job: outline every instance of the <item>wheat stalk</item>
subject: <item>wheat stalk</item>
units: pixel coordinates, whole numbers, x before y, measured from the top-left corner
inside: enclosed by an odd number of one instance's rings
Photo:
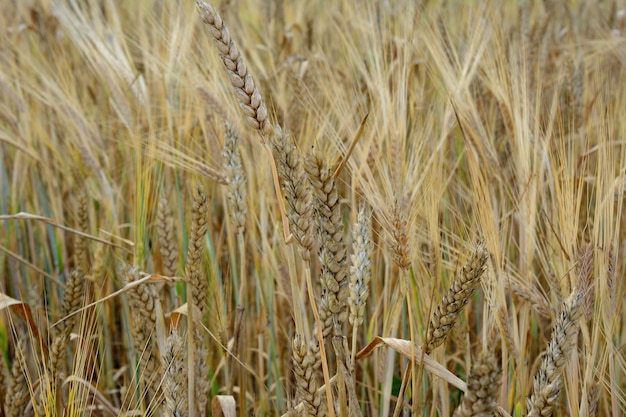
[[[562,384],[563,372],[566,362],[576,344],[576,338],[578,331],[578,321],[582,313],[581,306],[584,294],[575,290],[567,300],[557,319],[549,344],[543,355],[543,359],[534,379],[532,396],[528,400],[528,417],[546,417],[551,415],[560,393]]]
[[[486,268],[486,264],[488,257],[488,253],[485,247],[484,243],[480,243],[476,248],[449,289],[436,309],[428,325],[427,335],[425,344],[426,348],[426,353],[430,352],[444,342],[466,304],[480,284],[481,278]]]

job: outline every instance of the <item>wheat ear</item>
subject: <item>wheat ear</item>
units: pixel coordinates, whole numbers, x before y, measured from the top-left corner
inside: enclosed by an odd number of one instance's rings
[[[393,209],[391,223],[391,238],[390,245],[392,257],[394,261],[401,269],[406,270],[411,266],[412,258],[409,234],[409,224],[406,217],[406,203],[400,204],[396,202]]]
[[[156,295],[152,284],[142,284],[131,288],[127,293],[129,298],[130,307],[133,314],[131,326],[131,332],[133,339],[133,344],[136,352],[139,356],[140,371],[148,394],[147,403],[160,396],[161,369],[158,356],[155,349],[153,335],[156,330]],[[130,267],[126,265],[122,268],[121,277],[125,284],[131,283],[139,279],[139,271],[137,267]]]
[[[372,267],[371,258],[372,245],[371,236],[371,214],[362,206],[359,211],[357,220],[353,232],[353,253],[351,257],[349,293],[349,322],[353,326],[352,341],[351,366],[354,368],[356,352],[356,345],[358,329],[363,323],[364,315],[366,304],[369,294],[369,284],[371,277],[371,271]]]
[[[455,410],[454,417],[469,417],[473,416],[482,417],[491,417],[497,405],[496,400],[498,389],[499,391],[501,370],[493,350],[483,350],[473,364],[467,381],[468,389],[465,394],[459,407]]]
[[[426,353],[430,352],[444,342],[463,309],[478,287],[482,276],[485,270],[488,257],[488,253],[485,247],[484,243],[480,243],[466,263],[448,291],[444,296],[441,302],[437,307],[429,323],[426,340]]]
[[[76,266],[86,273],[90,272],[90,264],[89,257],[88,242],[86,238],[80,235],[76,235],[75,251],[76,255]],[[77,208],[76,206],[77,224],[78,230],[84,232],[88,232],[88,209],[87,198],[84,191],[79,191],[77,198]]]
[[[347,265],[347,251],[344,239],[343,226],[341,215],[340,202],[335,179],[326,159],[317,154],[308,156],[305,161],[305,169],[312,187],[315,204],[314,203],[318,231],[319,255],[321,270],[320,276],[321,282],[321,301],[319,305],[319,312],[322,323],[324,337],[328,337],[333,330],[335,336],[341,334],[340,327],[345,321],[348,315],[346,304],[348,294]]]
[[[176,275],[178,256],[178,246],[176,243],[176,233],[174,220],[167,200],[166,198],[161,198],[158,205],[157,216],[157,226],[160,251],[163,262],[163,273],[167,276],[172,276]]]
[[[163,389],[165,401],[166,417],[188,417],[188,406],[186,376],[186,366],[184,355],[185,352],[183,340],[175,330],[168,338],[164,354],[162,361],[164,365],[164,372]]]
[[[551,415],[560,393],[562,383],[563,369],[576,343],[576,338],[578,331],[578,321],[582,313],[582,306],[583,294],[576,289],[567,300],[557,319],[556,324],[553,329],[551,339],[545,352],[539,369],[535,375],[532,394],[528,402],[528,417],[546,417]]]
[[[281,182],[287,204],[286,212],[293,235],[302,250],[302,256],[304,260],[309,260],[314,244],[313,214],[314,210],[309,182],[305,173],[300,153],[287,134],[278,126],[273,137],[273,150],[274,158],[277,162],[277,169]]]
[[[80,308],[84,295],[84,283],[85,279],[83,271],[79,269],[74,269],[70,274],[67,280],[63,302],[61,306],[61,316],[62,320],[58,324],[56,336],[50,351],[49,366],[49,370],[53,375],[60,371],[61,359],[69,341],[70,333],[76,322],[77,316],[71,314]]]
[[[593,274],[594,262],[594,255],[593,246],[589,243],[579,249],[577,268],[578,281],[577,286],[579,290],[583,295],[582,310],[583,308],[583,316],[587,321],[590,320],[593,314],[594,300],[594,278]]]
[[[15,356],[11,368],[11,379],[4,400],[5,408],[7,417],[20,417],[24,415],[24,410],[30,397],[28,382],[26,376],[26,362],[24,352],[24,344],[22,340],[18,340],[15,350]]]
[[[230,34],[221,17],[210,5],[202,1],[197,1],[196,6],[202,20],[208,28],[217,46],[223,63],[232,84],[235,89],[236,96],[245,115],[251,126],[260,132],[262,137],[268,136],[272,129],[268,116],[267,109],[263,99],[235,43],[231,38]]]
[[[307,344],[301,335],[296,334],[292,342],[292,360],[294,368],[294,373],[296,381],[296,385],[299,401],[303,402],[306,415],[310,417],[318,417],[324,415],[324,404],[321,400],[321,394],[317,389],[317,370],[314,365],[317,361],[315,355],[307,348]]]
[[[185,278],[189,286],[188,297],[188,319],[189,323],[188,334],[188,343],[189,361],[188,368],[192,369],[189,376],[190,380],[188,392],[194,394],[190,399],[190,408],[195,407],[196,415],[201,416],[205,415],[206,406],[208,399],[208,376],[207,351],[205,345],[205,335],[201,327],[195,329],[195,322],[201,323],[208,311],[208,283],[203,269],[204,243],[208,219],[208,201],[206,195],[198,189],[193,197],[191,228],[188,244],[187,264],[185,271]]]
[[[229,216],[232,224],[238,233],[243,233],[245,230],[245,220],[248,208],[247,205],[247,181],[245,173],[243,169],[241,157],[238,147],[239,137],[231,124],[226,122],[225,143],[223,153],[224,169],[228,183],[229,192],[228,196],[229,206]]]
[[[5,400],[8,385],[10,381],[9,371],[6,360],[5,361],[4,355],[0,355],[0,400]],[[0,413],[3,413],[3,408],[4,407],[0,406]]]

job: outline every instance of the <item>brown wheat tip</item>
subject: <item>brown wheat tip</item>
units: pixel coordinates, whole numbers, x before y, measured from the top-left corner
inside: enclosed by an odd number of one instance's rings
[[[269,134],[272,129],[268,116],[266,105],[235,43],[231,38],[230,34],[218,12],[205,2],[197,0],[196,5],[202,21],[206,24],[217,46],[223,63],[229,76],[231,83],[235,89],[237,98],[244,113],[251,126],[258,130],[263,137]]]
[[[472,296],[479,285],[482,276],[485,270],[488,257],[488,253],[484,243],[480,243],[466,263],[448,291],[444,296],[441,302],[436,309],[429,323],[425,345],[427,354],[444,342],[466,304]]]
[[[323,403],[320,395],[317,390],[317,371],[313,365],[317,362],[312,352],[307,348],[307,344],[301,335],[296,335],[293,340],[292,345],[292,360],[296,382],[297,393],[299,400],[304,403],[306,415],[310,417],[317,417],[323,415]]]
[[[576,344],[578,328],[578,321],[582,313],[583,292],[575,290],[566,302],[557,319],[556,325],[553,329],[551,339],[545,352],[539,369],[535,375],[532,394],[528,402],[528,417],[546,417],[551,415],[561,390],[563,369],[572,351]]]
[[[395,262],[401,269],[406,270],[411,266],[412,261],[412,257],[409,234],[409,224],[406,217],[406,204],[399,204],[396,202],[393,209],[391,223],[391,240],[390,245],[392,257]]]
[[[468,417],[472,416],[485,417],[492,416],[496,406],[496,398],[500,383],[501,369],[495,355],[492,350],[483,350],[472,366],[467,382],[468,388],[459,407],[455,410],[454,417]]]
[[[176,234],[174,221],[167,199],[161,198],[158,205],[157,216],[157,225],[160,251],[163,261],[163,273],[167,276],[172,276],[176,275],[178,256],[178,246],[176,243]]]

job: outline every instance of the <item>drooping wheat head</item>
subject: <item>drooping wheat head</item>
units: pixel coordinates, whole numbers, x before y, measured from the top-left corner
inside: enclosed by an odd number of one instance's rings
[[[249,124],[264,137],[270,134],[272,130],[265,103],[253,79],[246,66],[245,62],[218,12],[205,2],[197,0],[196,5],[202,20],[208,28],[218,48],[223,63],[236,93],[237,98]]]

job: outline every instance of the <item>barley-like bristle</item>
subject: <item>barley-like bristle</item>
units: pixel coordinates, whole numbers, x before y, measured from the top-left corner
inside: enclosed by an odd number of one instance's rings
[[[228,122],[226,126],[225,144],[223,153],[224,169],[228,183],[229,191],[228,197],[229,205],[229,216],[232,224],[238,233],[243,233],[245,230],[245,220],[247,212],[247,179],[242,165],[241,156],[238,147],[239,138],[233,127]]]
[[[165,367],[164,371],[163,392],[164,392],[166,417],[184,417],[188,416],[187,376],[186,371],[187,367],[184,356],[185,350],[183,340],[175,330],[168,338],[165,353],[162,360]]]
[[[312,365],[317,361],[307,348],[307,344],[301,335],[296,335],[293,340],[292,345],[292,359],[296,381],[297,393],[300,401],[304,403],[306,415],[310,417],[317,417],[323,415],[323,403],[320,395],[317,390],[317,371]]]
[[[543,294],[540,293],[535,286],[529,283],[523,283],[513,278],[503,279],[503,282],[505,289],[510,289],[515,295],[528,302],[533,309],[541,316],[547,318],[551,318],[551,307],[548,301]]]
[[[454,417],[491,417],[496,407],[496,398],[500,384],[501,368],[492,349],[482,351],[473,364],[468,379],[467,384],[468,388],[459,407],[455,410]]]
[[[528,417],[547,417],[551,415],[560,393],[563,382],[563,370],[577,341],[578,321],[582,313],[582,305],[583,294],[575,289],[565,304],[557,319],[556,324],[553,329],[551,339],[546,350],[543,355],[543,359],[534,379],[532,396],[528,400]]]
[[[161,198],[158,205],[157,216],[157,225],[160,250],[163,266],[163,273],[167,276],[175,276],[177,268],[178,254],[178,246],[176,242],[176,235],[174,219],[171,212],[167,199]]]
[[[434,312],[433,316],[429,323],[425,345],[427,354],[444,342],[463,309],[478,287],[482,276],[485,270],[488,257],[488,253],[483,243],[480,243],[466,263],[448,291]]]
[[[15,355],[11,368],[11,379],[4,400],[5,408],[7,417],[22,417],[26,406],[30,397],[28,382],[26,378],[26,362],[24,352],[24,344],[21,340],[16,344]]]
[[[236,96],[240,104],[242,110],[251,126],[260,132],[263,137],[269,134],[272,128],[268,116],[266,105],[235,43],[231,38],[230,34],[221,17],[210,5],[202,1],[197,1],[196,6],[202,20],[207,26],[217,46],[220,56],[236,92]]]
[[[316,221],[318,229],[319,255],[321,270],[320,276],[321,284],[321,299],[319,305],[320,318],[323,327],[322,332],[325,338],[329,335],[333,329],[339,329],[348,316],[346,303],[348,294],[347,265],[347,250],[344,238],[339,196],[336,182],[326,160],[318,154],[308,156],[305,162],[305,170],[311,183],[315,202]],[[334,333],[341,334],[340,330]]]
[[[274,157],[277,163],[277,167],[287,204],[286,208],[292,234],[302,249],[302,256],[304,260],[309,260],[314,245],[313,210],[312,197],[309,182],[303,167],[300,153],[288,136],[281,128],[277,127],[272,141]]]

